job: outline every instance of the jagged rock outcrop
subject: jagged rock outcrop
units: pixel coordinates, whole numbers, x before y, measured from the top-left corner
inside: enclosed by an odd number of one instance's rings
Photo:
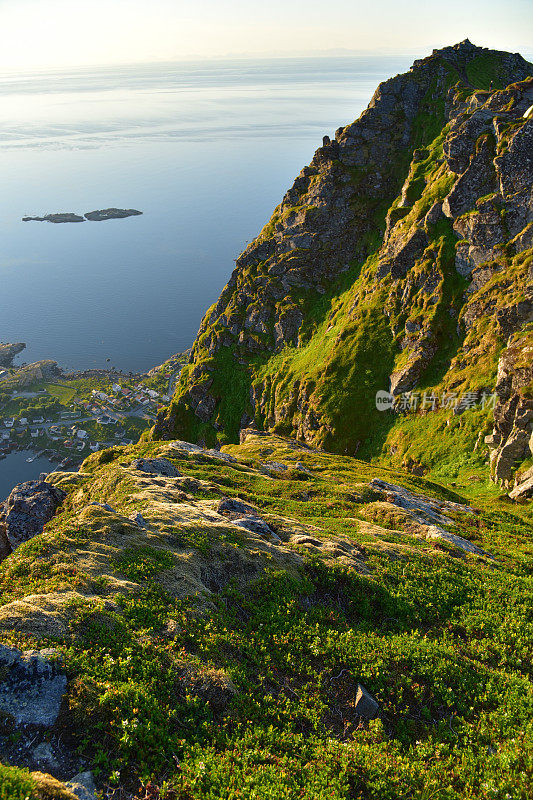
[[[525,473],[519,476],[515,481],[515,486],[509,493],[510,498],[514,500],[527,500],[533,498],[533,466]],[[533,440],[530,440],[529,447],[531,452],[533,453]]]
[[[291,434],[320,447],[350,454],[362,450],[373,456],[384,443],[373,438],[374,429],[384,430],[384,418],[374,406],[375,391],[387,389],[398,399],[421,387],[434,397],[485,395],[495,391],[498,358],[510,340],[531,321],[532,281],[530,251],[532,243],[533,119],[525,117],[533,101],[533,66],[518,55],[480,49],[467,40],[416,62],[409,72],[381,84],[358,121],[337,130],[334,141],[325,136],[310,165],[302,170],[263,230],[237,260],[235,270],[216,304],[206,313],[169,410],[159,413],[154,438],[186,437],[212,444],[237,440],[239,428],[250,424]]]
[[[2,343],[0,346],[0,367],[7,367],[11,366],[14,358],[26,348],[25,343],[16,343],[12,344],[6,343]]]
[[[0,546],[4,551],[4,556],[8,554],[8,550],[17,548],[21,543],[30,539],[42,532],[45,524],[51,520],[67,494],[61,489],[41,480],[35,480],[20,484],[13,489],[8,497],[0,506]]]
[[[527,390],[533,388],[533,331],[526,335],[510,343],[499,360],[496,390],[498,400],[494,414],[494,431],[485,440],[490,449],[491,468],[494,479],[503,486],[509,487],[517,467],[524,459],[533,456],[533,399]],[[521,491],[515,491],[515,496],[527,494],[523,487]]]
[[[0,644],[0,712],[8,717],[14,725],[29,725],[51,727],[56,721],[68,680],[61,670],[58,654],[52,649],[22,652]]]

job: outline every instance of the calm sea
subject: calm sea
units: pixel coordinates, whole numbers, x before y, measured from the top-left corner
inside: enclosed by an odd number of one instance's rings
[[[145,370],[191,345],[204,310],[216,299],[232,271],[234,259],[262,227],[298,172],[311,158],[322,137],[356,118],[368,102],[378,82],[408,67],[413,58],[368,56],[309,59],[244,60],[149,65],[33,75],[0,76],[0,341],[26,341],[25,361],[51,357],[66,367],[81,369],[106,365],[129,371]],[[21,216],[60,211],[83,212],[112,206],[138,208],[144,216],[112,221],[75,224],[22,223]]]

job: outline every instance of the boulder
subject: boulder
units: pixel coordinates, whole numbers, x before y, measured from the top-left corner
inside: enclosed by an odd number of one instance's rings
[[[509,494],[512,500],[516,500],[533,499],[533,467],[520,477],[515,486]]]
[[[249,516],[244,517],[233,520],[233,524],[243,528],[251,532],[256,533],[262,537],[269,540],[273,540],[277,542],[282,541],[267,523],[260,518],[249,515]]]
[[[159,475],[165,477],[181,477],[182,473],[168,460],[164,458],[150,459],[141,458],[132,462],[132,466],[136,469],[142,472],[153,475]]]
[[[66,783],[67,788],[80,800],[96,800],[96,788],[92,772],[90,771],[86,771],[76,775]]]
[[[244,502],[237,498],[230,498],[226,497],[220,501],[217,507],[217,513],[224,515],[236,514],[240,515],[247,514],[257,514],[257,510],[252,506]]]
[[[93,502],[88,505],[99,507],[103,509],[112,513],[116,513],[114,508],[109,504],[107,503],[103,503]]]
[[[0,645],[0,711],[12,719],[15,725],[27,724],[45,727],[53,726],[57,718],[67,683],[67,677],[60,672],[60,663],[54,650],[29,651],[21,652],[13,648]]]
[[[379,711],[379,704],[371,694],[360,684],[358,684],[357,689],[354,710],[359,716],[369,720],[375,718]]]
[[[44,525],[51,520],[60,505],[66,496],[66,492],[44,481],[34,480],[20,484],[14,488],[7,499],[0,507],[0,531],[4,532],[0,536],[3,540],[7,539],[10,545],[14,549],[22,543],[43,532]]]

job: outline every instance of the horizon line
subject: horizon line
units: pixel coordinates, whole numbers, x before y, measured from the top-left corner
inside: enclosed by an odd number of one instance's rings
[[[332,48],[327,50],[294,52],[262,52],[258,53],[246,52],[211,55],[192,54],[176,58],[144,59],[135,61],[125,60],[113,62],[106,62],[50,65],[23,70],[16,68],[0,67],[0,77],[18,75],[50,74],[68,71],[82,71],[94,69],[130,68],[171,64],[203,63],[229,61],[241,61],[309,60],[338,57],[339,58],[366,56],[414,57],[418,58],[425,53],[430,56],[435,49],[443,49],[439,47],[422,47],[401,49],[385,47],[352,49],[346,48]],[[527,60],[533,57],[533,51],[526,48],[514,51]],[[496,50],[491,47],[485,49]],[[512,52],[506,50],[500,52]]]

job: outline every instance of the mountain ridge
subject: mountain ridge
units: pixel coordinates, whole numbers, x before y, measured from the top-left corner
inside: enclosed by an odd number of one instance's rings
[[[533,101],[531,86],[533,67],[520,56],[477,47],[466,41],[416,61],[410,71],[381,83],[367,108],[356,122],[338,129],[332,142],[327,136],[308,167],[304,167],[260,234],[244,251],[218,301],[207,311],[170,408],[159,416],[153,437],[180,436],[212,445],[238,440],[238,430],[250,424],[298,438],[331,451],[390,458],[403,420],[378,413],[373,405],[376,391],[389,389],[395,395],[421,388],[439,393],[497,394],[498,359],[509,336],[522,335],[528,343],[531,300],[530,256],[531,240],[531,164],[527,159],[532,121],[522,117]],[[515,394],[510,405],[520,406],[519,419],[528,418],[522,431],[505,451],[508,436],[501,437],[492,455],[492,474],[504,485],[511,485],[517,466],[529,457],[524,440],[533,413]],[[513,277],[516,301],[502,304],[497,330],[476,340],[476,328],[487,323],[486,289],[500,280],[499,304],[504,296],[505,274]],[[463,453],[470,451],[485,424],[479,419],[464,441]],[[402,467],[421,460],[418,446],[394,463]],[[496,416],[509,415],[508,398],[497,401]],[[498,438],[497,426],[482,433]],[[417,466],[430,471],[436,463],[422,463]]]

